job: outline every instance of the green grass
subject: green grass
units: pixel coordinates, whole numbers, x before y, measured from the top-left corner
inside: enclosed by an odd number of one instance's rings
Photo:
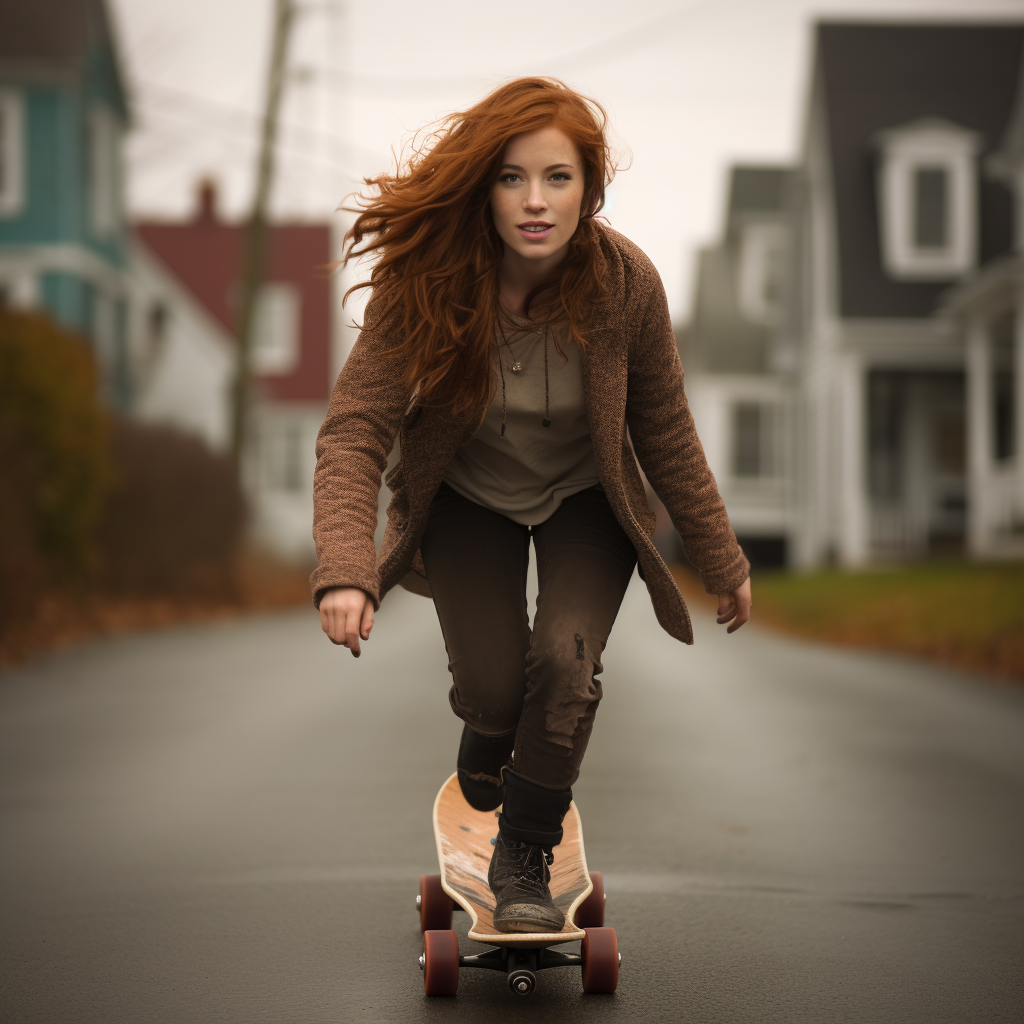
[[[753,619],[790,633],[834,643],[904,652],[1010,679],[1024,681],[1024,564],[977,564],[962,562],[937,562],[858,572],[828,571],[809,574],[760,572],[753,579]]]

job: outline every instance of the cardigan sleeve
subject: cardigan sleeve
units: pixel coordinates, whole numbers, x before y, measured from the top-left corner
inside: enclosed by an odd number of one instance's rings
[[[359,587],[371,595],[375,608],[379,607],[380,588],[374,540],[382,475],[402,421],[407,402],[402,357],[388,352],[395,346],[398,320],[393,314],[383,322],[372,298],[363,321],[371,326],[360,333],[334,387],[327,414],[317,437],[313,493],[314,503],[313,534],[318,562],[310,580],[314,603],[318,607],[325,590],[336,587]]]
[[[639,324],[629,341],[628,358],[627,424],[638,461],[680,535],[686,555],[699,572],[706,592],[717,594],[731,592],[749,576],[749,564],[738,543],[696,431],[684,391],[683,371],[672,327],[664,287],[656,270],[645,257],[643,265],[636,268],[627,303],[632,314],[624,322]]]

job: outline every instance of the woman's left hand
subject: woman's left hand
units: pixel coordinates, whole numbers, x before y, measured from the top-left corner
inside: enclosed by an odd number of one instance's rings
[[[752,604],[750,580],[749,576],[738,588],[731,592],[717,595],[719,600],[717,621],[720,625],[733,620],[726,632],[732,633],[745,623],[749,618]]]

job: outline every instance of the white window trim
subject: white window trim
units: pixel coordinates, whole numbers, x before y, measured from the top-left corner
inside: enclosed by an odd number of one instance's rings
[[[896,280],[950,280],[973,268],[977,261],[977,179],[976,156],[981,141],[977,134],[954,124],[936,119],[926,119],[884,132],[877,137],[881,152],[878,180],[879,206],[883,264],[887,273]],[[942,167],[949,175],[948,210],[949,242],[944,248],[921,248],[914,243],[915,171],[923,167]]]
[[[39,284],[37,275],[19,269],[15,270],[9,269],[0,265],[0,289],[5,295],[7,304],[12,308],[22,310],[29,310],[39,307]]]
[[[120,134],[118,124],[112,112],[106,106],[96,105],[90,113],[90,161],[92,226],[95,236],[101,239],[110,239],[121,229],[121,192],[122,176],[120,162]]]
[[[784,404],[778,398],[737,393],[731,396],[727,407],[729,420],[728,434],[729,476],[734,485],[747,487],[780,481],[785,475],[784,456]],[[738,411],[741,406],[756,406],[759,410],[758,442],[759,456],[759,468],[757,474],[741,474],[737,472],[738,436]]]
[[[781,302],[770,303],[766,298],[765,291],[772,268],[771,264],[773,252],[778,253],[779,264],[783,259],[782,250],[785,244],[784,228],[780,223],[749,223],[742,228],[738,285],[740,308],[748,318],[762,324],[772,325],[779,321],[781,312]]]
[[[3,135],[0,139],[0,145],[5,155],[5,166],[9,166],[11,171],[10,177],[0,185],[0,217],[11,218],[18,216],[23,210],[25,202],[25,140],[23,95],[18,91],[0,88],[0,110]]]
[[[265,282],[260,289],[256,303],[252,355],[252,370],[259,375],[284,375],[294,372],[299,363],[301,340],[301,292],[297,286],[288,282]]]

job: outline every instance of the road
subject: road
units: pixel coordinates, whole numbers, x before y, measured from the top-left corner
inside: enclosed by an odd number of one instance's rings
[[[96,642],[0,675],[1,1020],[24,1022],[403,1022],[428,1021],[635,1022],[1012,1022],[1024,1020],[1024,691],[900,659],[799,644],[748,626],[730,638],[701,611],[695,647],[686,648],[659,631],[642,586],[634,579],[605,657],[605,697],[577,793],[591,867],[606,872],[608,923],[617,928],[623,961],[615,996],[583,996],[576,970],[546,971],[528,999],[510,994],[500,974],[465,971],[458,997],[427,1000],[422,993],[414,899],[419,873],[436,869],[429,814],[433,794],[452,768],[459,725],[446,706],[446,655],[430,602],[402,592],[388,598],[364,657],[356,662],[327,643],[309,610]]]

